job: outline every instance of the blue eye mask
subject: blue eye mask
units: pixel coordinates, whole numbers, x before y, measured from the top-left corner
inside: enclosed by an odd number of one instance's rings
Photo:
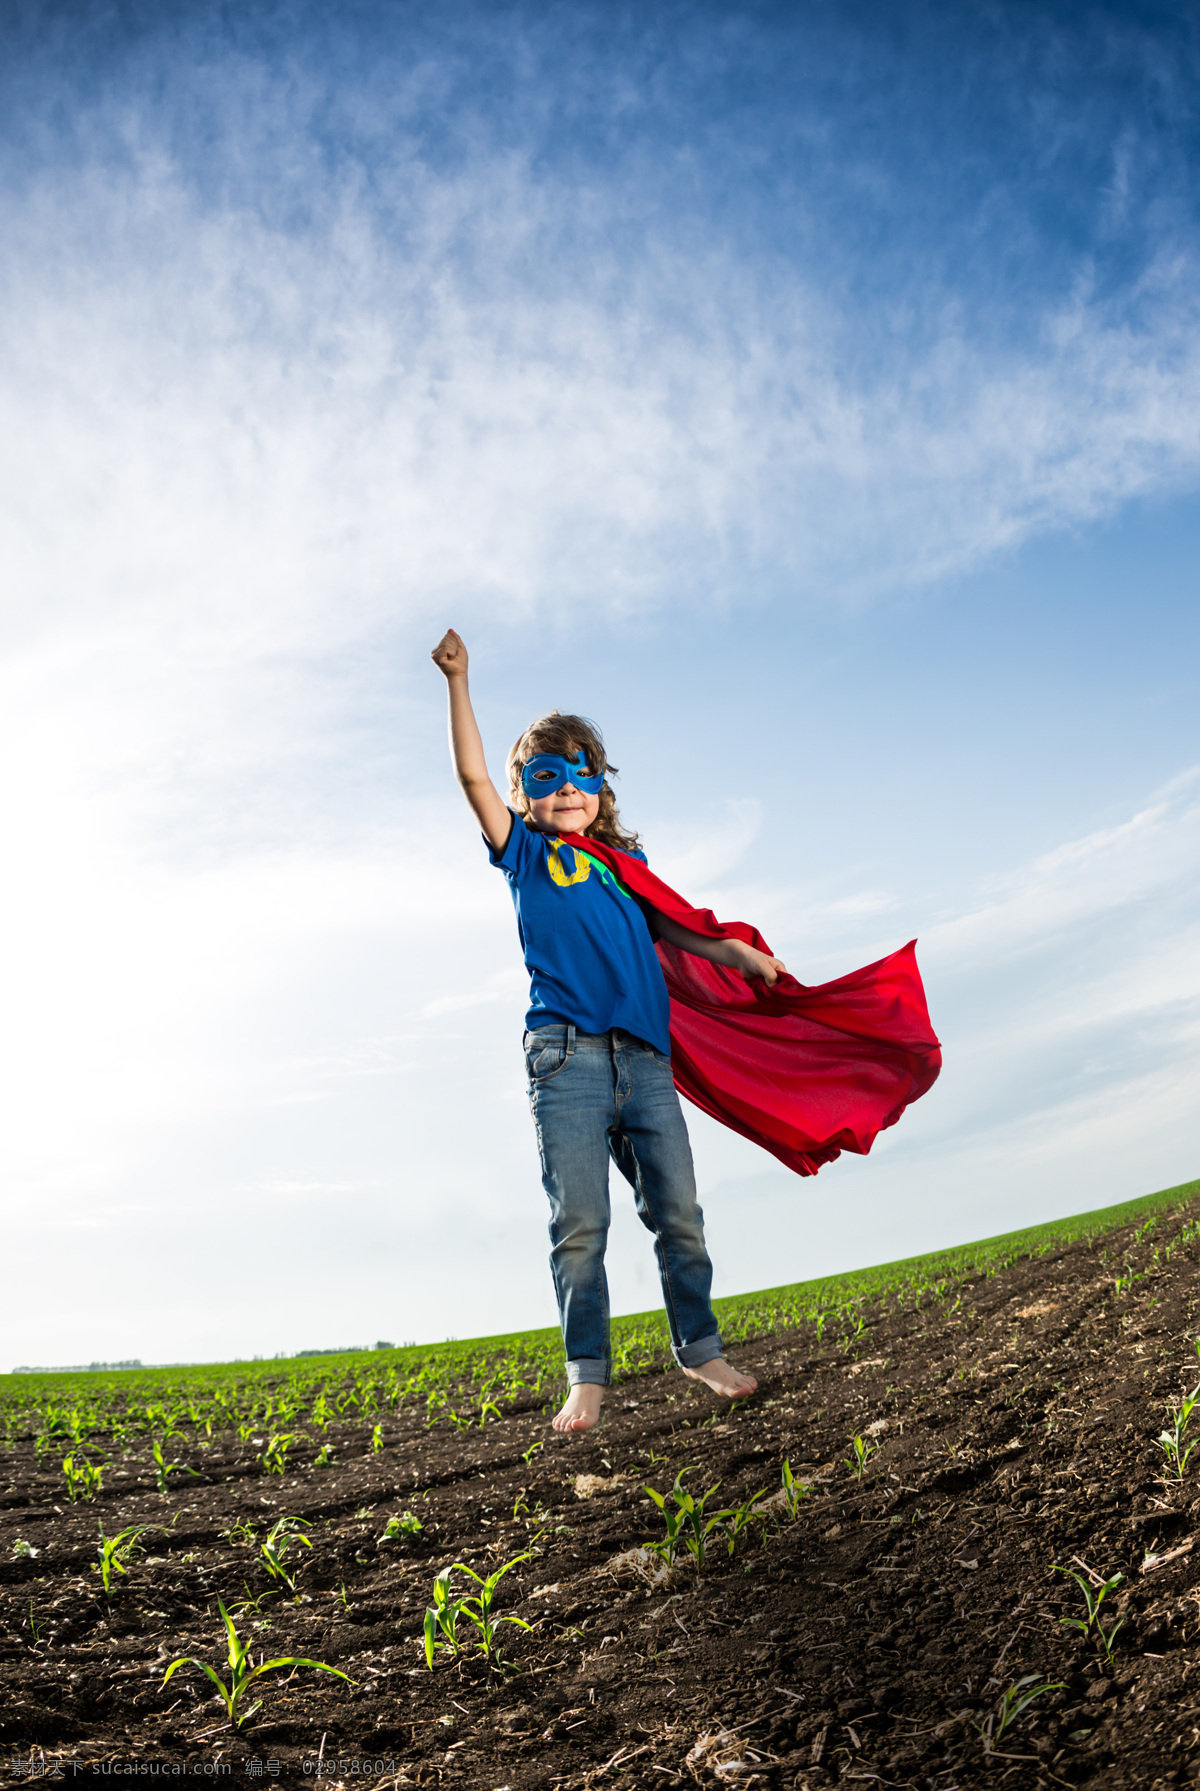
[[[600,793],[604,782],[603,771],[594,776],[585,775],[587,762],[582,750],[574,761],[557,754],[543,753],[535,755],[524,765],[521,775],[521,785],[525,795],[536,798],[553,794],[568,783],[581,792],[593,795]]]

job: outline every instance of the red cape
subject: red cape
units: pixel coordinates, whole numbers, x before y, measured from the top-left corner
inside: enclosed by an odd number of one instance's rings
[[[930,1089],[942,1066],[939,1043],[931,1028],[913,941],[882,960],[823,985],[809,988],[786,974],[771,986],[658,941],[656,947],[669,991],[673,1073],[677,1088],[703,1111],[764,1148],[801,1175],[810,1175],[845,1150],[866,1155],[879,1131],[895,1124],[907,1106]],[[641,905],[704,937],[739,939],[773,956],[758,930],[739,922],[720,924],[711,911],[694,909],[635,857],[585,836],[565,835],[564,843],[607,864]]]

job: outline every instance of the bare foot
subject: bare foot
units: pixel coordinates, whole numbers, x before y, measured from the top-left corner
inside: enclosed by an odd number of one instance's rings
[[[573,1386],[563,1406],[552,1422],[552,1428],[561,1433],[572,1433],[588,1430],[596,1424],[599,1418],[605,1390],[600,1384],[586,1383]]]
[[[755,1378],[737,1369],[719,1356],[694,1368],[685,1367],[683,1372],[692,1378],[700,1380],[719,1396],[731,1399],[739,1399],[747,1397],[757,1389],[757,1382]]]

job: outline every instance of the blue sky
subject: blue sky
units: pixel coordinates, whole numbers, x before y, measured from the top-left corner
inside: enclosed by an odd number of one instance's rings
[[[1179,7],[836,5],[739,7],[12,6],[0,26],[0,430],[6,879],[4,1227],[19,1268],[0,1360],[205,1357],[379,1338],[437,1337],[552,1320],[540,1186],[519,1069],[522,980],[507,892],[482,859],[446,764],[441,689],[426,652],[449,622],[466,635],[493,763],[532,714],[554,704],[595,715],[621,768],[622,805],[667,879],[726,916],[754,920],[805,981],[839,974],[916,935],[948,1066],[941,1084],[874,1152],[803,1182],[698,1116],[692,1132],[720,1290],[756,1287],[985,1234],[1200,1174],[1193,1096],[1200,1055],[1197,577],[1200,559],[1196,18]],[[610,1260],[617,1309],[655,1301],[647,1241],[620,1201]]]

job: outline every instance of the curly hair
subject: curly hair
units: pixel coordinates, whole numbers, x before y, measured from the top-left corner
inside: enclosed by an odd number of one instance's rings
[[[596,819],[585,831],[586,835],[624,851],[639,850],[638,835],[622,827],[614,794],[606,774],[616,775],[617,769],[608,762],[603,739],[598,727],[586,718],[553,710],[529,725],[510,749],[506,763],[510,803],[530,828],[529,801],[521,785],[521,773],[526,762],[537,753],[554,753],[570,759],[582,752],[592,774],[602,770],[606,775],[599,797],[599,811]]]

